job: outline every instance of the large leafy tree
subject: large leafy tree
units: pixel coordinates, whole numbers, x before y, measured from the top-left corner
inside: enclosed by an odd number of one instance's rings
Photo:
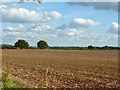
[[[47,43],[48,42],[43,41],[45,40],[40,40],[37,44],[38,48],[41,49],[45,49],[49,47]]]
[[[25,40],[18,40],[15,44],[16,49],[17,48],[24,49],[28,49],[29,47],[28,41],[27,43]]]

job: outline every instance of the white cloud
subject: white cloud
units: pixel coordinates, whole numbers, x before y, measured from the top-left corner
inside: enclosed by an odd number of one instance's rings
[[[109,41],[111,44],[113,40],[115,42],[117,37],[116,36],[112,38],[113,37],[107,38],[109,37],[104,34],[103,35],[95,32],[98,32],[96,31],[91,31],[93,30],[89,31],[87,29],[87,31],[79,29],[80,30],[73,28],[74,29],[66,28],[62,30],[58,29],[47,24],[35,24],[28,28],[25,28],[26,30],[23,29],[21,32],[20,29],[21,29],[23,28],[19,26],[21,25],[19,25],[15,27],[10,27],[9,29],[11,30],[5,31],[4,29],[3,33],[3,37],[2,37],[3,42],[13,42],[13,43],[19,39],[29,40],[27,41],[31,44],[29,45],[36,45],[36,41],[37,42],[40,40],[44,40],[48,42],[50,46],[51,45],[55,46],[60,45],[79,45],[88,46],[89,44],[96,45],[104,45],[106,42],[106,45]],[[18,30],[15,28],[19,28],[19,30]],[[22,27],[26,27],[28,26],[24,26]]]
[[[31,11],[24,8],[10,8],[4,5],[1,5],[0,8],[0,12],[2,12],[2,20],[3,22],[16,23],[39,23],[48,22],[56,20],[59,20],[62,16],[59,12],[55,11],[49,12],[41,12],[39,13],[35,11]]]
[[[7,7],[6,5],[0,5],[0,9],[4,8],[8,8]]]
[[[73,21],[68,25],[72,28],[82,28],[80,27],[87,28],[94,27],[100,25],[100,22],[96,22],[92,20],[88,19],[87,20],[82,18],[74,18]]]
[[[112,26],[106,31],[110,33],[118,34],[118,23],[114,22],[110,25]]]
[[[4,29],[4,31],[14,31],[18,32],[27,30],[27,28],[21,24],[17,24],[19,25],[15,27],[11,27],[11,25],[9,28],[9,26]]]
[[[13,8],[17,8],[22,4],[17,3],[13,3],[9,6]]]
[[[20,35],[20,32],[8,32],[7,36],[8,35],[11,35],[16,36]]]
[[[5,28],[2,33],[2,35],[3,37],[1,38],[6,38],[11,37],[9,38],[21,36],[22,32],[18,30],[15,29],[18,27],[6,27],[6,31]],[[24,31],[23,30],[23,32],[24,32]]]
[[[83,30],[70,29],[68,29],[68,35],[72,36],[76,36],[76,35],[80,37],[82,37],[84,32]]]
[[[37,32],[41,31],[52,30],[54,30],[54,28],[49,26],[50,25],[44,24],[43,23],[41,24],[34,25],[29,29],[32,31],[39,31]]]
[[[45,12],[45,15],[46,19],[50,20],[48,21],[55,20],[59,20],[60,19],[62,15],[59,13],[55,11],[49,13],[47,12]]]

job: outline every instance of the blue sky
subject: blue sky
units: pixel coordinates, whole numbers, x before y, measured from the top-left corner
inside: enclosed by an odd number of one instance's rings
[[[21,3],[23,4],[15,3],[4,3],[0,6],[0,10],[2,13],[2,43],[6,44],[10,44],[14,45],[15,42],[19,39],[23,39],[27,41],[32,46],[36,46],[36,44],[39,40],[43,40],[47,41],[50,46],[86,46],[90,45],[99,46],[103,46],[107,45],[112,46],[117,46],[118,44],[118,20],[117,3],[87,3],[89,2],[83,3],[78,3],[56,2],[43,2],[42,4],[34,3]]]

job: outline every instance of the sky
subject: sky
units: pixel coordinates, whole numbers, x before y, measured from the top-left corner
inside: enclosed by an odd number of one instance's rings
[[[82,47],[91,45],[96,46],[107,46],[105,45],[112,46],[118,46],[118,11],[117,2],[44,2],[40,4],[33,2],[25,2],[20,4],[16,2],[9,2],[5,3],[4,1],[0,7],[0,11],[2,15],[1,21],[2,25],[0,32],[2,35],[0,36],[2,39],[2,43],[5,44],[10,44],[14,45],[14,43],[18,41],[16,40],[22,39],[26,40],[29,44],[31,46],[36,46],[38,41],[41,40],[45,40],[49,45],[50,46],[80,46]]]

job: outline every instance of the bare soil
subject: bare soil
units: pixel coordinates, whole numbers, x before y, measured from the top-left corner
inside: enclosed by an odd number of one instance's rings
[[[8,66],[10,74],[19,79],[23,82],[27,83],[29,85],[34,88],[81,88],[114,88],[118,87],[118,51],[116,50],[2,50],[2,58],[3,70],[5,70]]]

